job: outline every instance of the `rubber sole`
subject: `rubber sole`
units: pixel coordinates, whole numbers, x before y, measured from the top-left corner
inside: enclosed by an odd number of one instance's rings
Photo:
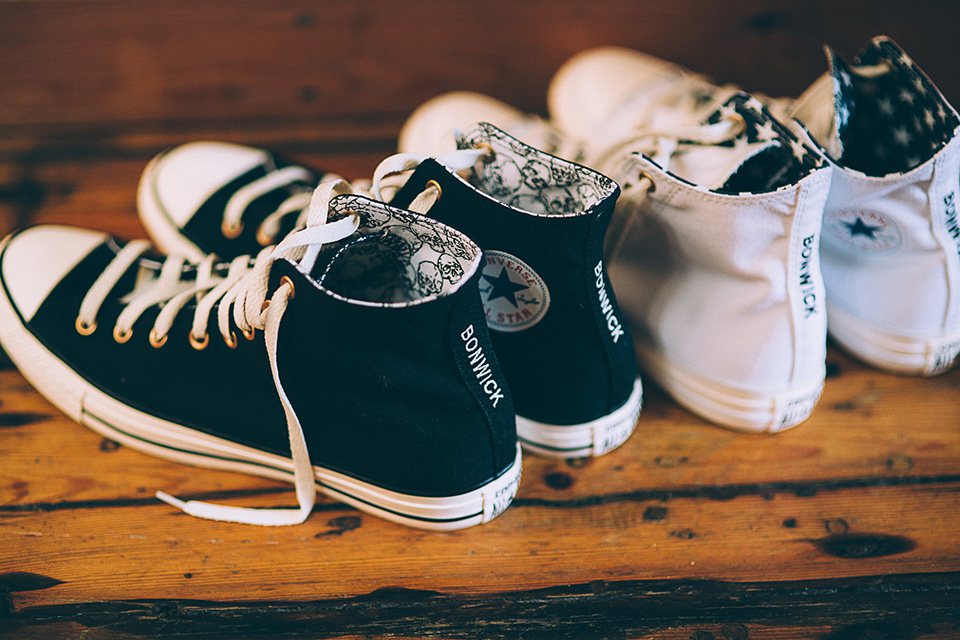
[[[0,342],[7,354],[29,382],[54,405],[77,422],[103,436],[137,451],[182,464],[241,473],[289,482],[294,480],[292,459],[242,445],[164,420],[132,408],[96,388],[46,349],[23,323],[4,291],[0,299]],[[314,466],[317,489],[328,496],[385,519],[416,528],[432,530],[456,530],[488,522],[505,510],[516,494],[521,474],[521,450],[518,444],[515,459],[506,471],[480,488],[463,494],[439,497],[427,497],[394,492],[322,467]],[[0,245],[0,254],[6,244],[5,240]]]
[[[896,374],[930,376],[943,373],[957,363],[960,352],[960,330],[923,338],[912,337],[881,330],[846,313],[834,306],[828,305],[828,330],[831,336],[846,350],[859,359],[874,367]]]
[[[572,425],[553,425],[537,422],[518,415],[517,420],[518,439],[525,450],[544,457],[565,458],[594,457],[602,455],[618,447],[626,441],[634,430],[642,405],[642,386],[639,377],[635,382],[630,396],[626,402],[613,412],[590,422]]]
[[[643,367],[678,403],[714,424],[739,431],[758,433],[769,433],[778,432],[797,426],[810,416],[822,392],[825,376],[825,367],[822,375],[812,380],[783,389],[773,390],[750,390],[738,388],[705,378],[677,366],[651,350],[639,347],[638,352]]]

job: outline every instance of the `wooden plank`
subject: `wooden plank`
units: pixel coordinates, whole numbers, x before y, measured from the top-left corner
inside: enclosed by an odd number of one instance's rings
[[[583,639],[622,637],[639,637],[666,640],[716,640],[827,638],[912,638],[952,637],[959,630],[953,614],[960,581],[956,573],[941,573],[931,586],[924,576],[879,576],[841,581],[803,581],[732,583],[706,580],[602,581],[539,590],[504,592],[490,596],[474,597],[401,589],[383,590],[353,598],[289,603],[272,600],[253,603],[183,600],[122,601],[36,607],[18,612],[13,623],[17,638],[81,637],[90,638],[196,637],[283,638],[453,638],[457,637]],[[41,588],[41,579],[20,575],[9,582]]]
[[[831,376],[813,417],[798,428],[771,436],[738,433],[712,426],[680,408],[649,383],[636,434],[614,455],[568,462],[528,457],[521,498],[550,505],[655,501],[677,497],[721,500],[752,496],[768,497],[880,486],[915,486],[960,480],[960,368],[936,378],[905,378],[877,373],[830,348]],[[149,498],[155,488],[191,493],[253,490],[263,483],[232,474],[200,473],[106,444],[97,435],[72,423],[33,391],[14,370],[0,372],[0,426],[0,459],[5,460],[5,477],[0,482],[0,496],[9,496],[2,504],[23,509],[67,508],[73,503]],[[96,459],[96,478],[91,478],[87,462]],[[36,465],[37,452],[43,452],[43,468]]]
[[[872,371],[830,346],[827,388],[813,417],[800,428],[772,436],[741,435],[705,424],[648,384],[638,432],[622,449],[600,459],[560,462],[528,456],[516,504],[492,524],[443,535],[402,528],[323,498],[302,527],[271,529],[207,522],[181,515],[151,496],[155,490],[254,507],[293,503],[289,486],[253,477],[182,467],[116,446],[63,417],[0,360],[0,638],[305,637],[760,638],[950,638],[959,636],[960,546],[955,534],[960,481],[960,370],[930,379],[891,376]],[[302,0],[131,3],[119,0],[16,0],[0,3],[0,234],[27,223],[81,224],[130,238],[144,235],[133,208],[136,183],[144,164],[161,148],[195,139],[223,139],[278,148],[353,178],[366,177],[393,146],[393,137],[409,110],[441,90],[481,90],[527,109],[543,111],[545,85],[556,66],[583,47],[610,43],[631,46],[769,94],[793,94],[823,70],[822,41],[849,56],[871,36],[885,32],[901,43],[955,104],[960,103],[960,79],[952,68],[960,43],[931,35],[930,25],[958,23],[960,5],[950,0],[916,2],[905,15],[900,2],[742,2],[733,6],[701,0],[489,3],[414,1],[397,6],[351,1],[322,6]]]
[[[270,599],[289,601],[349,597],[393,587],[463,594],[486,594],[606,580],[711,579],[742,582],[777,579],[818,580],[861,576],[960,570],[954,516],[960,506],[957,484],[820,491],[812,496],[743,497],[721,502],[704,498],[620,502],[615,504],[545,506],[520,499],[501,518],[484,526],[450,534],[414,531],[338,505],[321,506],[306,524],[291,528],[265,529],[196,520],[161,504],[89,505],[49,512],[2,512],[0,566],[7,572],[28,572],[58,581],[55,587],[17,594],[16,608],[56,603],[167,598],[251,601]],[[228,501],[240,505],[290,504],[290,494],[267,502],[262,495]]]
[[[317,126],[316,135],[360,140],[394,135],[405,116],[426,98],[451,89],[471,89],[494,95],[527,110],[543,111],[548,80],[561,63],[583,48],[614,43],[645,51],[759,92],[794,95],[826,69],[821,47],[827,43],[850,57],[870,38],[882,32],[895,38],[914,57],[955,104],[960,103],[960,79],[953,71],[953,61],[960,57],[960,42],[930,31],[932,25],[959,23],[960,6],[950,0],[914,2],[906,13],[896,0],[837,2],[810,0],[786,5],[769,0],[723,3],[689,0],[667,3],[650,0],[582,3],[576,0],[461,2],[417,0],[398,6],[358,1],[318,4],[300,0],[264,3],[253,0],[158,0],[148,3],[119,0],[17,0],[0,3],[0,138],[37,140],[83,137],[95,139],[137,130],[170,131],[215,124],[222,131],[261,127],[289,127],[291,122]]]
[[[960,546],[954,534],[960,484],[957,438],[958,372],[934,379],[902,379],[869,372],[833,353],[846,372],[830,380],[822,409],[803,427],[771,437],[746,436],[704,425],[653,391],[645,410],[660,427],[642,429],[620,450],[593,462],[567,464],[527,456],[525,474],[515,506],[490,525],[451,534],[428,534],[393,525],[325,500],[306,525],[288,529],[264,529],[207,522],[183,516],[150,498],[154,489],[248,505],[290,504],[293,496],[278,483],[225,473],[193,470],[106,445],[100,438],[63,418],[36,396],[13,370],[1,373],[0,458],[5,461],[0,512],[0,567],[45,575],[65,583],[54,589],[21,594],[26,603],[157,597],[252,599],[265,598],[347,597],[393,586],[461,593],[484,593],[604,580],[704,577],[727,580],[764,580],[773,575],[802,579],[960,569]],[[100,573],[121,548],[124,574],[105,582]],[[256,584],[239,597],[232,581],[240,568]],[[858,384],[874,395],[864,402]]]
[[[48,223],[67,224],[99,229],[127,239],[144,237],[145,233],[136,216],[136,190],[142,171],[153,155],[167,147],[191,141],[187,134],[125,141],[100,147],[94,152],[68,149],[37,151],[0,162],[0,238],[19,226]],[[335,171],[349,179],[369,178],[379,162],[392,151],[378,147],[347,152],[336,148],[319,152],[304,152],[296,141],[287,141],[282,144],[266,145],[290,154],[313,166]],[[236,143],[265,145],[265,140],[242,140],[237,136]],[[197,139],[212,139],[208,134]]]

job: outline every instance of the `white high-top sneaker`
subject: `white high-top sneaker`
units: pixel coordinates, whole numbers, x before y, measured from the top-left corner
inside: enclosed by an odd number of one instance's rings
[[[629,315],[643,368],[681,404],[715,423],[744,431],[773,432],[796,426],[810,415],[821,392],[825,376],[826,309],[818,256],[821,218],[830,183],[830,170],[818,155],[772,117],[757,100],[738,93],[705,122],[705,126],[719,126],[730,119],[741,119],[739,131],[726,144],[675,143],[668,154],[658,154],[659,162],[639,151],[622,156],[610,174],[625,187],[618,212],[620,235],[608,239],[614,252],[610,273],[623,309]]]
[[[742,89],[732,85],[718,86],[708,79],[680,66],[643,53],[615,46],[604,46],[586,50],[574,56],[560,67],[550,82],[547,98],[550,122],[569,137],[595,142],[624,136],[637,127],[654,128],[664,118],[688,123],[699,122]],[[766,105],[770,100],[755,95]]]
[[[796,99],[761,99],[784,123],[798,118],[822,147],[835,169],[823,224],[822,264],[828,295],[829,330],[832,336],[850,352],[876,367],[899,373],[929,375],[944,371],[955,363],[960,349],[960,231],[956,211],[958,172],[957,114],[931,82],[889,37],[876,37],[850,66],[828,49],[830,69]],[[716,86],[703,76],[645,54],[615,47],[601,47],[578,54],[561,67],[551,82],[548,99],[552,125],[574,137],[605,140],[622,134],[631,127],[647,126],[667,112],[674,119],[700,114],[728,97],[735,88]]]
[[[892,41],[883,37],[874,39],[850,66],[828,49],[830,83],[822,82],[798,100],[791,113],[807,125],[835,166],[831,190],[824,214],[821,262],[828,294],[827,303],[830,334],[846,349],[869,364],[897,373],[928,375],[939,374],[955,364],[960,348],[960,227],[956,208],[960,183],[960,118],[943,96],[907,55]]]
[[[495,115],[534,145],[559,138],[561,153],[584,155],[586,163],[611,176],[624,187],[606,242],[612,284],[631,323],[639,355],[646,371],[683,405],[717,424],[746,431],[777,431],[794,426],[808,417],[820,395],[825,375],[826,312],[819,263],[819,231],[831,173],[816,150],[804,144],[754,98],[738,92],[700,121],[693,120],[695,110],[660,112],[655,127],[624,127],[586,145],[565,137],[548,123],[492,101]],[[412,132],[427,130],[419,120],[432,117],[456,126],[456,110],[449,107],[470,95],[438,97],[413,115],[405,130]],[[408,135],[405,143],[413,145],[416,136]]]
[[[528,114],[495,98],[471,91],[453,91],[436,96],[416,108],[402,126],[398,140],[398,150],[402,153],[418,153],[436,157],[455,149],[460,134],[479,122],[491,124],[539,150],[576,162],[584,162],[587,151],[586,141],[576,139],[555,127],[548,121],[534,114]]]

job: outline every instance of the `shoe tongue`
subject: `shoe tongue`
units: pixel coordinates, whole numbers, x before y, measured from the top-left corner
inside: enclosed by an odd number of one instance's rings
[[[710,125],[735,115],[742,118],[745,126],[741,132],[731,139],[718,143],[698,143],[694,141],[684,141],[677,152],[672,156],[668,170],[680,177],[720,193],[760,193],[770,191],[796,180],[817,165],[817,158],[786,127],[776,121],[756,99],[744,94],[738,94],[729,99],[724,105],[705,119],[702,124]]]

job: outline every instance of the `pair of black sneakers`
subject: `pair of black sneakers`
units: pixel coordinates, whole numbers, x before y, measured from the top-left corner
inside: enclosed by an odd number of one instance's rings
[[[520,480],[521,446],[534,453],[560,457],[600,455],[623,443],[634,429],[642,400],[632,341],[620,314],[602,259],[603,238],[620,188],[596,172],[538,151],[483,123],[460,137],[460,150],[439,158],[406,155],[387,158],[369,185],[350,184],[258,149],[203,141],[171,149],[151,161],[141,181],[137,207],[160,252],[145,241],[121,243],[101,233],[59,226],[33,227],[7,237],[0,248],[0,343],[31,383],[74,420],[129,447],[173,461],[294,481],[299,508],[246,509],[158,496],[196,516],[259,524],[301,523],[312,510],[316,490],[390,520],[426,529],[456,529],[489,521],[510,505]]]

